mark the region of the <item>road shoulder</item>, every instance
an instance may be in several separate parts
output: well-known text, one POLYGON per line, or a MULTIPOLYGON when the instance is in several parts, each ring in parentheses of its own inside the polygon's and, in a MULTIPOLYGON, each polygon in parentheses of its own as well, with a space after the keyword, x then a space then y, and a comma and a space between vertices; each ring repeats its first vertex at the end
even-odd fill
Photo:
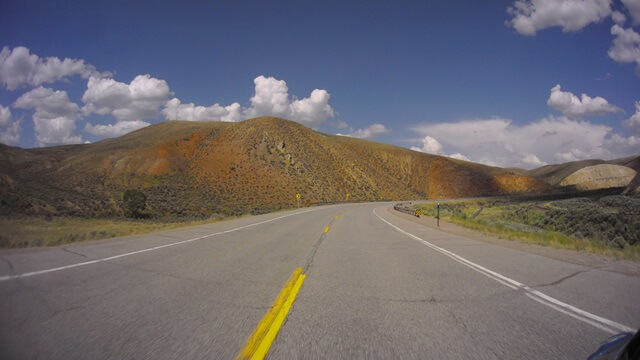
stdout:
POLYGON ((597 269, 625 274, 633 276, 640 277, 640 263, 627 260, 622 260, 611 257, 564 249, 559 249, 548 246, 534 244, 522 243, 515 240, 509 240, 483 234, 483 233, 441 220, 438 228, 435 218, 422 216, 420 218, 395 211, 391 205, 386 210, 394 215, 434 229, 487 243, 530 253, 565 262, 597 269))

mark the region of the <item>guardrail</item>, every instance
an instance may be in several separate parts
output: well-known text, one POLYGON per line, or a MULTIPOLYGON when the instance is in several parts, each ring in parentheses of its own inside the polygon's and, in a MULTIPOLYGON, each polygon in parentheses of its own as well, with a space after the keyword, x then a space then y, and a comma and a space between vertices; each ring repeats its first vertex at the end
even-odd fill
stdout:
POLYGON ((403 206, 402 202, 394 205, 394 210, 408 214, 413 216, 420 217, 421 213, 422 215, 422 210, 418 209, 418 210, 411 209, 407 207, 403 206))
POLYGON ((314 202, 310 202, 306 203, 305 207, 314 206, 334 205, 341 204, 351 204, 355 203, 376 202, 386 202, 389 200, 369 200, 365 199, 363 200, 352 200, 344 201, 346 200, 338 201, 332 201, 314 202))

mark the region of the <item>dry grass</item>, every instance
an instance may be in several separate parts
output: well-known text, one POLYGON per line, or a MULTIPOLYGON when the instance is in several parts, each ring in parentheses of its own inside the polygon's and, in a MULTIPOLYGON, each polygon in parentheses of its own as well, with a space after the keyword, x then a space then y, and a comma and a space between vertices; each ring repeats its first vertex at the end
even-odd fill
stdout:
POLYGON ((161 222, 118 220, 67 218, 55 218, 50 221, 39 219, 14 219, 0 218, 0 248, 16 248, 40 246, 54 246, 82 241, 96 240, 130 235, 141 234, 209 223, 217 220, 207 220, 176 222, 161 222))
POLYGON ((526 243, 550 246, 555 248, 582 251, 589 253, 609 256, 621 259, 640 261, 640 246, 628 246, 622 249, 608 245, 593 239, 577 239, 561 233, 553 231, 544 231, 540 233, 535 233, 523 231, 518 231, 497 225, 488 225, 470 220, 448 217, 447 215, 443 220, 452 222, 467 228, 479 231, 486 235, 498 236, 498 238, 526 243))
MULTIPOLYGON (((633 204, 633 199, 617 196, 610 196, 599 199, 578 198, 559 201, 527 201, 491 200, 487 199, 449 202, 441 205, 440 212, 441 219, 499 238, 521 242, 551 246, 555 248, 568 249, 609 256, 621 259, 640 261, 640 247, 636 234, 638 223, 633 216, 626 218, 623 225, 611 223, 610 219, 616 219, 628 211, 629 203, 633 204), (606 216, 607 212, 616 211, 616 216, 606 216)), ((424 216, 436 216, 436 204, 422 204, 417 207, 422 209, 424 216)))

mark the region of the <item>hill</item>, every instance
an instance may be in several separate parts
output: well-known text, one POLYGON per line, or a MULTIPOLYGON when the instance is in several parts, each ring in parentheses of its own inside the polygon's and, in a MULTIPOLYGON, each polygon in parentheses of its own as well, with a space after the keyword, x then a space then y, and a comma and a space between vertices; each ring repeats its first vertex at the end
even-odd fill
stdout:
MULTIPOLYGON (((623 158, 607 161, 595 159, 583 160, 544 166, 530 170, 524 170, 510 169, 513 171, 525 176, 532 177, 546 182, 554 186, 560 185, 566 178, 584 168, 594 167, 590 169, 601 169, 592 166, 606 164, 623 166, 632 169, 636 171, 640 171, 640 156, 633 156, 631 157, 623 158)), ((588 177, 593 177, 598 174, 592 174, 588 177)), ((583 172, 580 176, 584 177, 585 173, 583 172)), ((626 184, 622 184, 621 186, 626 186, 626 184)), ((571 182, 570 180, 565 183, 571 182)))
POLYGON ((591 160, 585 160, 569 162, 561 164, 548 165, 538 168, 522 172, 522 174, 545 181, 552 185, 559 185, 562 180, 573 173, 583 168, 606 163, 604 160, 589 159, 591 160))
POLYGON ((608 164, 612 164, 625 166, 630 168, 636 171, 636 172, 640 171, 640 156, 631 156, 633 157, 622 158, 609 161, 607 161, 608 164))
POLYGON ((636 171, 625 166, 609 164, 600 164, 585 167, 576 171, 563 179, 559 185, 562 186, 572 186, 579 190, 593 190, 616 187, 626 187, 634 177, 636 175, 636 171))
POLYGON ((446 198, 545 191, 550 186, 541 181, 506 170, 439 156, 430 155, 370 141, 315 132, 297 123, 277 118, 258 118, 237 123, 169 121, 150 126, 120 137, 91 144, 34 149, 23 149, 0 146, 0 215, 112 217, 121 215, 121 200, 123 191, 130 188, 141 189, 148 197, 148 211, 151 216, 160 218, 181 217, 201 217, 265 212, 310 203, 344 201, 349 193, 349 200, 357 201, 389 199, 446 198))
POLYGON ((624 191, 624 194, 640 194, 640 172, 637 172, 636 175, 631 181, 624 191))

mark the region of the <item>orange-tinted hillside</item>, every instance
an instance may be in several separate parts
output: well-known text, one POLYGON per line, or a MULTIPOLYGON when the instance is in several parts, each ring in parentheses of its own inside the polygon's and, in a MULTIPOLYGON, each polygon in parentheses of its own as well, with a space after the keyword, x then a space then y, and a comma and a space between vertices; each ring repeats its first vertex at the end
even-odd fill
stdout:
POLYGON ((90 144, 26 150, 1 146, 0 151, 0 199, 3 215, 23 214, 28 215, 117 216, 121 215, 121 197, 124 190, 130 188, 141 189, 148 197, 149 213, 155 217, 207 216, 262 212, 311 203, 345 200, 348 193, 351 200, 400 200, 426 198, 461 197, 543 191, 550 187, 544 182, 505 170, 439 156, 425 154, 394 146, 364 140, 318 133, 294 122, 276 118, 258 118, 236 123, 205 123, 173 121, 156 124, 121 137, 90 144))

